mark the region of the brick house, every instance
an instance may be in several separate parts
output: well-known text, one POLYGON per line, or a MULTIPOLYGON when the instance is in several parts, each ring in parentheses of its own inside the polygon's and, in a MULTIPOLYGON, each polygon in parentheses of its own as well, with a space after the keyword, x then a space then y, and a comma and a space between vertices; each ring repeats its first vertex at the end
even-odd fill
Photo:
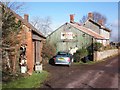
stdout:
POLYGON ((98 20, 100 21, 96 22, 93 20, 94 16, 93 18, 93 13, 88 13, 88 18, 84 24, 83 25, 84 27, 89 28, 100 35, 106 39, 102 40, 98 40, 98 42, 103 43, 104 47, 105 46, 110 44, 110 38, 111 30, 110 30, 104 26, 103 22, 105 21, 101 20, 98 20))
MULTIPOLYGON (((28 68, 27 73, 32 74, 32 73, 34 70, 34 68, 35 64, 39 62, 40 63, 42 62, 42 58, 41 54, 43 45, 43 43, 46 39, 46 37, 33 26, 29 23, 29 18, 28 14, 24 14, 24 18, 23 18, 19 15, 14 12, 15 11, 10 10, 13 14, 15 17, 16 23, 19 19, 21 22, 22 29, 21 27, 20 31, 18 35, 18 38, 20 38, 20 44, 23 45, 23 44, 26 45, 26 56, 27 66, 28 68)), ((9 8, 8 9, 9 11, 9 8)))

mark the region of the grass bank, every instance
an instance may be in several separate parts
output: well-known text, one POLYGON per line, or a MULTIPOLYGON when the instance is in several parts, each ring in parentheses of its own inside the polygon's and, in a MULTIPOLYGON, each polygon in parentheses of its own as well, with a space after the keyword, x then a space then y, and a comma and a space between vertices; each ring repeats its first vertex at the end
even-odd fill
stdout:
POLYGON ((34 73, 30 76, 24 77, 22 77, 17 80, 12 81, 6 84, 3 84, 2 86, 3 90, 5 89, 8 90, 5 88, 37 88, 41 86, 42 85, 42 81, 43 83, 46 79, 48 75, 48 72, 44 71, 41 73, 34 73))

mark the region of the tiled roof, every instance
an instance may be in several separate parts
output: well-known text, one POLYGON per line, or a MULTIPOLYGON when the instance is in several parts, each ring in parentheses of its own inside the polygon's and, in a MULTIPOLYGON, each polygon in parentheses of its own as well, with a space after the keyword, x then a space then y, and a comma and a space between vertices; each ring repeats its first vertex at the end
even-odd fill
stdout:
POLYGON ((99 34, 95 32, 90 29, 83 26, 81 26, 75 23, 68 23, 71 25, 81 31, 87 34, 88 34, 93 37, 97 39, 106 39, 100 35, 99 34))

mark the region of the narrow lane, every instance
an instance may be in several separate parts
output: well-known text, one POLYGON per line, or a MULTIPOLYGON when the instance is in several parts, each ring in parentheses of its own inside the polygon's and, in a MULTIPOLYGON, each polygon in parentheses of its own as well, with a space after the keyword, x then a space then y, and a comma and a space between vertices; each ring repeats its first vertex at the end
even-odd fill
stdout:
POLYGON ((64 66, 57 66, 47 65, 45 66, 45 70, 46 70, 51 73, 50 77, 44 84, 42 88, 118 88, 118 58, 119 60, 118 56, 110 58, 108 60, 91 65, 74 65, 70 67, 64 66))

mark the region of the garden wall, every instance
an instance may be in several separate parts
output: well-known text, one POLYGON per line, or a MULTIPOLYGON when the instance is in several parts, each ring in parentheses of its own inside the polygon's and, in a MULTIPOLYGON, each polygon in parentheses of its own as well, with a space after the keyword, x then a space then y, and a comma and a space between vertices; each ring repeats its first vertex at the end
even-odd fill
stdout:
POLYGON ((98 52, 100 51, 98 51, 94 52, 94 61, 97 61, 102 60, 108 57, 113 56, 118 54, 118 49, 111 49, 113 50, 108 50, 98 52))

